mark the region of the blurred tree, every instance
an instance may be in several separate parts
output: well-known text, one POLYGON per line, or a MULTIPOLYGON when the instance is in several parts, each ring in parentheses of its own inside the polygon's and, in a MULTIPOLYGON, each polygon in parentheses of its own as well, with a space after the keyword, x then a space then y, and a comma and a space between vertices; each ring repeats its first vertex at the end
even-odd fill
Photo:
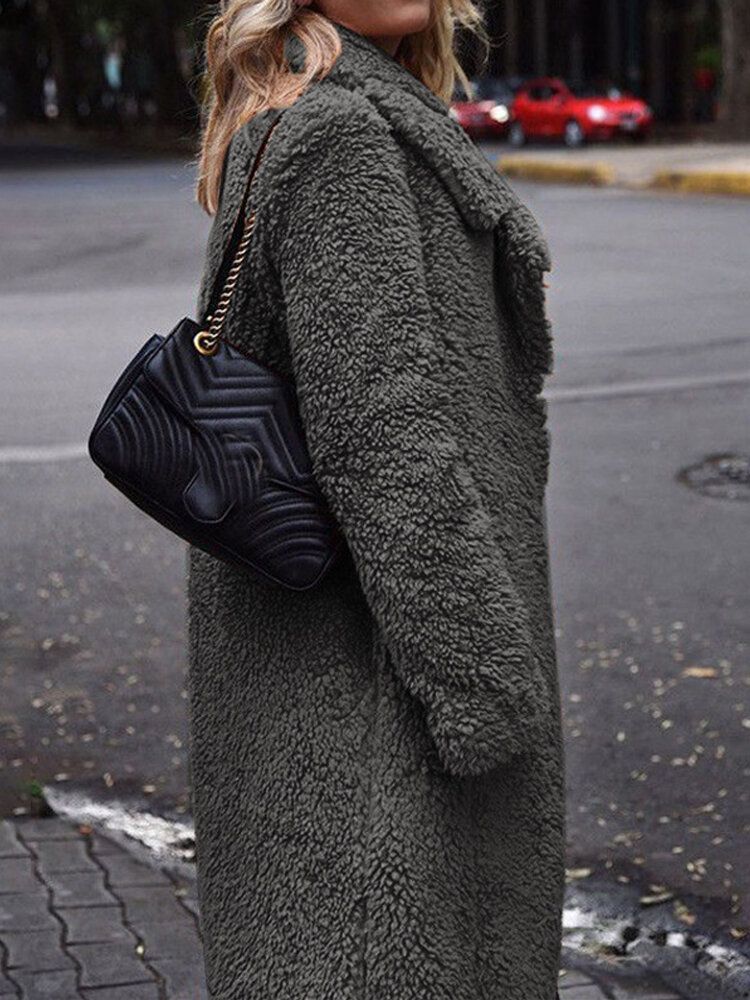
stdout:
POLYGON ((123 38, 131 57, 148 62, 151 75, 151 96, 160 124, 175 127, 182 131, 193 129, 197 120, 197 110, 185 72, 185 59, 181 48, 187 36, 197 41, 200 31, 199 13, 207 8, 203 0, 30 0, 33 17, 49 52, 50 70, 56 85, 57 116, 62 120, 75 121, 80 119, 81 95, 87 91, 86 81, 102 68, 85 65, 86 60, 101 59, 100 52, 94 47, 82 46, 82 39, 98 26, 102 33, 123 38))
POLYGON ((147 57, 153 74, 153 97, 160 123, 182 129, 194 126, 196 119, 196 106, 190 92, 189 81, 185 78, 178 45, 183 27, 197 21, 198 13, 206 5, 198 0, 79 0, 78 7, 86 10, 87 21, 105 20, 116 23, 123 35, 130 53, 147 57))
MULTIPOLYGON (((153 95, 160 123, 183 129, 194 126, 196 119, 196 106, 184 73, 178 45, 183 26, 196 18, 198 9, 204 5, 194 0, 120 0, 116 4, 120 9, 120 16, 129 50, 142 48, 149 54, 154 77, 153 95)), ((111 0, 102 0, 101 6, 111 11, 113 5, 111 0)))
POLYGON ((719 0, 722 23, 722 88, 719 109, 719 120, 733 138, 750 139, 750 3, 746 0, 719 0))
POLYGON ((0 28, 7 27, 13 27, 27 23, 30 12, 29 0, 0 0, 0 28))
POLYGON ((43 90, 44 68, 43 61, 40 57, 39 28, 35 20, 31 0, 0 0, 0 117, 5 124, 43 119, 43 90))
POLYGON ((57 92, 57 115, 62 121, 74 122, 77 118, 77 45, 80 34, 79 11, 76 4, 72 4, 65 0, 35 0, 34 11, 49 44, 50 60, 50 70, 55 79, 57 92))

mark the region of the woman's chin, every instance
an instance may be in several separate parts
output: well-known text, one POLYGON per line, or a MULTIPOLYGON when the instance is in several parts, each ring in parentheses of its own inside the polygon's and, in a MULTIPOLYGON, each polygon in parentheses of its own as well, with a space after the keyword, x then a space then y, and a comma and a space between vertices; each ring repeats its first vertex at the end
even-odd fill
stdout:
POLYGON ((340 20, 359 33, 372 37, 390 38, 409 35, 425 31, 429 26, 431 18, 431 3, 427 0, 391 0, 391 2, 379 4, 376 7, 370 4, 351 10, 343 4, 331 5, 330 12, 322 2, 319 6, 323 13, 336 14, 340 5, 340 20))

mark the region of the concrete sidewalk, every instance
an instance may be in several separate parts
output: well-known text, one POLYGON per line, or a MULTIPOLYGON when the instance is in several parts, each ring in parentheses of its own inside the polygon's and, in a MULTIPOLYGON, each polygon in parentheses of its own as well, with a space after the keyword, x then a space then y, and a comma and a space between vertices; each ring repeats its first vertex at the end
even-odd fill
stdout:
MULTIPOLYGON (((198 913, 194 885, 140 862, 121 846, 86 827, 76 827, 57 819, 20 819, 0 823, 0 1000, 192 1000, 207 1000, 200 948, 198 913)), ((675 993, 642 983, 597 982, 580 971, 562 970, 560 978, 560 1000, 680 1000, 675 993)))
POLYGON ((634 188, 652 188, 702 194, 729 194, 750 196, 750 143, 715 143, 698 142, 678 144, 657 143, 634 146, 619 144, 594 144, 570 151, 559 145, 531 144, 518 151, 502 150, 496 161, 499 169, 510 176, 540 181, 624 186, 634 188))

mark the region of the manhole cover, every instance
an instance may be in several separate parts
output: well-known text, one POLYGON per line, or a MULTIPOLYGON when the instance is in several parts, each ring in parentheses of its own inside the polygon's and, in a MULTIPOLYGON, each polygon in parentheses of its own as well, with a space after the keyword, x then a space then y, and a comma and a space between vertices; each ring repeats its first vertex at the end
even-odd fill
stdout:
POLYGON ((701 462, 683 469, 678 476, 679 480, 689 487, 704 495, 720 499, 750 501, 750 457, 740 455, 720 454, 709 456, 701 462))

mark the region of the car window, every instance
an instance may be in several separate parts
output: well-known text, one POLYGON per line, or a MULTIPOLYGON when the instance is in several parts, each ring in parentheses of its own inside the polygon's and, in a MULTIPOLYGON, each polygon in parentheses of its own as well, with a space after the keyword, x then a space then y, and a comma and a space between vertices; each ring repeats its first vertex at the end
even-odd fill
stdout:
POLYGON ((597 98, 602 99, 619 100, 628 96, 624 91, 619 88, 605 83, 600 84, 588 84, 572 88, 575 95, 580 98, 595 99, 597 98))
POLYGON ((513 95, 508 85, 501 79, 491 78, 480 78, 472 81, 474 85, 476 94, 478 99, 486 100, 507 101, 512 100, 513 95))

